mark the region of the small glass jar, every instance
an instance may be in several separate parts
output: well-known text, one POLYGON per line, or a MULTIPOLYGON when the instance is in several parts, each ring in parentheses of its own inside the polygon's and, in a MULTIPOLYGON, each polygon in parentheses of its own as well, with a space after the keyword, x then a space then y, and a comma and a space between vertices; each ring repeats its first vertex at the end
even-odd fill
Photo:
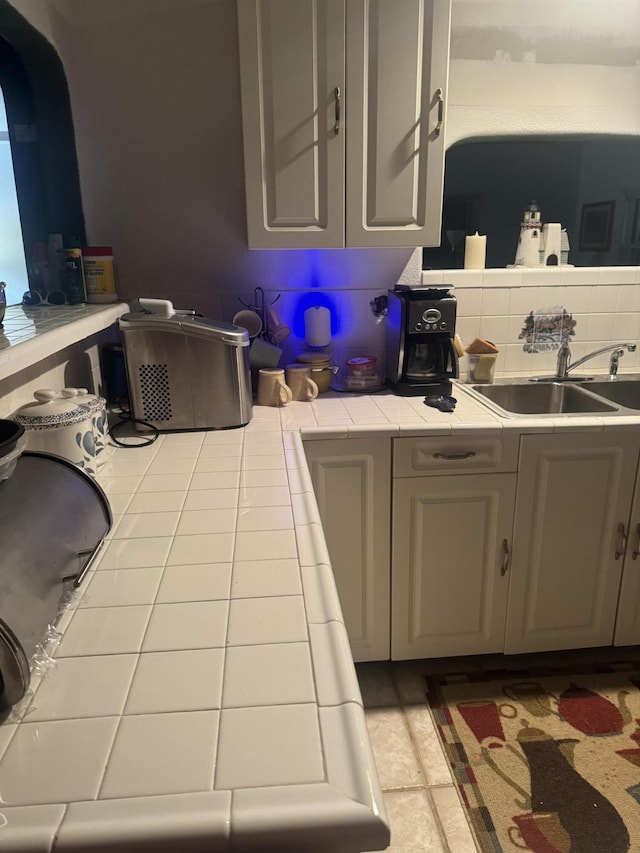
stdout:
POLYGON ((345 364, 347 371, 344 381, 345 389, 351 391, 366 391, 379 388, 381 385, 377 370, 377 357, 368 355, 349 358, 345 364))

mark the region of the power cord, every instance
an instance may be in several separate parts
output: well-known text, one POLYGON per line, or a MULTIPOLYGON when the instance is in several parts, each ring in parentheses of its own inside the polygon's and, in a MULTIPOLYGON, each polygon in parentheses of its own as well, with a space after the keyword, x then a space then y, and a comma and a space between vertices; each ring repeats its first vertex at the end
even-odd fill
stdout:
POLYGON ((125 395, 118 400, 116 404, 120 410, 118 414, 119 421, 109 427, 109 435, 114 444, 120 447, 127 448, 138 448, 148 446, 154 443, 158 438, 160 434, 159 430, 151 424, 143 420, 132 417, 131 412, 128 406, 128 397, 125 395), (121 430, 129 424, 138 424, 147 428, 152 434, 144 440, 133 443, 125 443, 116 437, 116 432, 121 430))

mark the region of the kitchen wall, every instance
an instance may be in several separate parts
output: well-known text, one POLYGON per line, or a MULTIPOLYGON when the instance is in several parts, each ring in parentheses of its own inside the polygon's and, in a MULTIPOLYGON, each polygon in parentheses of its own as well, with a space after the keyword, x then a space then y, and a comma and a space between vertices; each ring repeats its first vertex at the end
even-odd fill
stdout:
MULTIPOLYGON (((246 244, 241 117, 235 0, 11 0, 12 4, 49 38, 59 51, 69 78, 88 241, 115 245, 121 297, 144 295, 171 298, 180 307, 194 307, 206 315, 229 318, 257 284, 281 296, 280 309, 293 317, 298 293, 314 288, 332 293, 338 315, 347 318, 335 344, 345 350, 380 343, 380 325, 367 309, 369 299, 404 277, 416 276, 416 257, 408 250, 249 251, 246 244)), ((486 134, 599 132, 640 133, 639 71, 623 49, 637 36, 638 12, 632 0, 611 0, 606 7, 606 22, 577 0, 566 0, 559 11, 554 0, 533 4, 503 0, 453 0, 452 56, 447 123, 447 143, 486 134)))

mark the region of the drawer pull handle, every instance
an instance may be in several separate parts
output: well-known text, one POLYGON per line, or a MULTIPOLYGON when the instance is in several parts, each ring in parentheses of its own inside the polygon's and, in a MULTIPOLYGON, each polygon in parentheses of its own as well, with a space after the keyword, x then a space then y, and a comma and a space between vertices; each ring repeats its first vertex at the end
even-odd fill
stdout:
POLYGON ((633 560, 636 560, 639 555, 640 557, 640 523, 638 523, 635 528, 636 540, 635 546, 632 555, 633 560))
POLYGON ((510 555, 508 543, 507 539, 502 539, 502 546, 503 556, 501 568, 501 576, 504 576, 508 570, 509 564, 510 555))
POLYGON ((476 452, 472 451, 468 451, 463 453, 457 454, 452 454, 434 453, 433 456, 435 459, 439 459, 449 461, 465 460, 476 456, 476 452))
POLYGON ((618 541, 617 548, 615 552, 615 559, 617 560, 624 555, 626 549, 627 535, 624 524, 620 522, 617 529, 618 537, 618 541))

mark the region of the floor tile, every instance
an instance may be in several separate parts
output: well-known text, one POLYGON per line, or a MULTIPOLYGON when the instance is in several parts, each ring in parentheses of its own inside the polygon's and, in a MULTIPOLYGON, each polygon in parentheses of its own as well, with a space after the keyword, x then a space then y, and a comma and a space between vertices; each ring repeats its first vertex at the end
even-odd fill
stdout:
POLYGON ((124 717, 121 721, 100 792, 100 799, 159 795, 210 790, 213 776, 219 715, 219 711, 192 711, 187 713, 170 713, 124 717))
POLYGON ((423 776, 410 737, 403 711, 399 708, 377 708, 366 711, 366 718, 371 744, 376 762, 380 784, 383 791, 424 786, 423 776))
POLYGON ((125 707, 125 714, 144 714, 219 709, 221 702, 224 650, 220 648, 146 653, 140 656, 125 707))
POLYGON ((356 670, 362 696, 364 708, 397 707, 399 703, 397 694, 391 676, 391 668, 387 662, 375 662, 373 663, 362 663, 356 664, 356 670))
POLYGON ((437 822, 425 790, 388 792, 383 795, 391 830, 391 843, 385 853, 458 853, 453 849, 448 852, 441 838, 437 822))
POLYGON ((229 789, 319 782, 324 780, 324 774, 317 711, 314 704, 270 707, 223 709, 221 713, 220 732, 215 782, 215 789, 229 789))
POLYGON ((451 783, 451 773, 448 762, 444 755, 440 739, 426 704, 422 705, 405 706, 404 711, 411 734, 424 773, 426 785, 445 785, 451 783))
POLYGON ((451 853, 476 853, 477 848, 457 792, 453 786, 431 788, 431 795, 451 853))

